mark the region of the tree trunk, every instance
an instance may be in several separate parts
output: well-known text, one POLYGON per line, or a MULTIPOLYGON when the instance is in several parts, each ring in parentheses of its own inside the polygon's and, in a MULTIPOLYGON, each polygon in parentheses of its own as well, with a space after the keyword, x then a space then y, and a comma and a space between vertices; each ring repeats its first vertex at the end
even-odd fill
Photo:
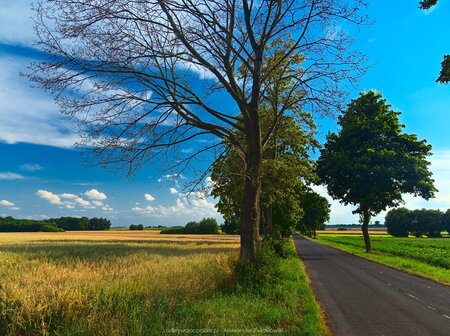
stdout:
POLYGON ((259 202, 260 198, 261 183, 262 151, 259 133, 259 129, 256 129, 256 134, 252 134, 253 136, 248 137, 248 149, 246 155, 246 172, 244 180, 244 188, 241 213, 241 238, 240 259, 244 261, 255 261, 259 247, 260 206, 259 202))
POLYGON ((370 238, 368 230, 368 226, 370 221, 370 215, 368 211, 369 210, 363 210, 363 218, 362 229, 365 245, 366 252, 370 252, 371 250, 371 245, 370 238))
POLYGON ((263 209, 263 217, 262 215, 264 234, 266 235, 273 236, 274 232, 273 227, 273 210, 272 206, 270 206, 268 207, 263 209))

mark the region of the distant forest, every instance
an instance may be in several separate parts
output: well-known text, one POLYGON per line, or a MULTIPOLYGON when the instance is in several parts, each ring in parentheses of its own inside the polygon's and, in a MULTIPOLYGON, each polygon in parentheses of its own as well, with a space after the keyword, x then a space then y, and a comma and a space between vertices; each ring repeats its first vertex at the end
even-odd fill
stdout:
POLYGON ((0 217, 0 232, 55 232, 70 231, 93 230, 109 230, 111 225, 111 221, 105 218, 71 217, 67 217, 53 218, 45 220, 16 219, 9 216, 7 217, 0 217))

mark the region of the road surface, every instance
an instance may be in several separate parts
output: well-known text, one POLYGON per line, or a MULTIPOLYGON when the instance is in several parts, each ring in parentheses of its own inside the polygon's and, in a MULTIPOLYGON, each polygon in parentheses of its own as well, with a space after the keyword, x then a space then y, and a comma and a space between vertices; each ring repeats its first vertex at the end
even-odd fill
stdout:
POLYGON ((299 236, 295 236, 294 241, 299 255, 305 264, 316 296, 325 311, 328 324, 336 336, 450 336, 450 287, 396 270, 392 268, 357 257, 331 247, 313 242, 299 236))

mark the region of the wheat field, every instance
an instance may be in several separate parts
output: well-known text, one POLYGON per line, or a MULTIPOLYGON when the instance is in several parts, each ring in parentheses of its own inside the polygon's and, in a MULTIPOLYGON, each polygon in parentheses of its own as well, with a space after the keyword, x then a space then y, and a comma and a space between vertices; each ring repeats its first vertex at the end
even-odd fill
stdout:
POLYGON ((165 236, 153 231, 133 232, 80 232, 57 233, 0 233, 0 335, 10 336, 25 335, 148 335, 157 334, 171 323, 164 325, 164 314, 170 313, 181 301, 198 300, 212 292, 226 288, 232 273, 231 264, 236 259, 239 241, 237 236, 165 236))

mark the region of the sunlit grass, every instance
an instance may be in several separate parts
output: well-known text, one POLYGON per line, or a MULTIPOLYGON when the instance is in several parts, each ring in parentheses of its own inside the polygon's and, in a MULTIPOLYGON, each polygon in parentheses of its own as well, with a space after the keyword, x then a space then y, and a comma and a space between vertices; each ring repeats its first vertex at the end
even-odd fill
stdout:
POLYGON ((339 248, 350 253, 381 263, 446 284, 450 284, 450 238, 395 238, 391 236, 371 236, 373 252, 369 253, 364 253, 364 241, 362 236, 353 236, 342 234, 321 234, 317 241, 324 244, 339 248))
POLYGON ((151 231, 137 232, 115 232, 16 233, 0 233, 0 335, 10 336, 25 335, 81 335, 104 336, 126 335, 135 336, 162 335, 173 330, 192 329, 218 329, 218 335, 251 335, 247 329, 262 330, 279 330, 284 335, 323 335, 327 332, 320 318, 320 312, 308 286, 300 261, 294 257, 283 262, 285 279, 280 279, 282 291, 285 295, 275 301, 271 298, 260 297, 235 290, 234 264, 238 257, 239 240, 237 236, 209 235, 196 235, 164 236, 151 231), (223 332, 225 330, 246 329, 247 332, 223 332))

